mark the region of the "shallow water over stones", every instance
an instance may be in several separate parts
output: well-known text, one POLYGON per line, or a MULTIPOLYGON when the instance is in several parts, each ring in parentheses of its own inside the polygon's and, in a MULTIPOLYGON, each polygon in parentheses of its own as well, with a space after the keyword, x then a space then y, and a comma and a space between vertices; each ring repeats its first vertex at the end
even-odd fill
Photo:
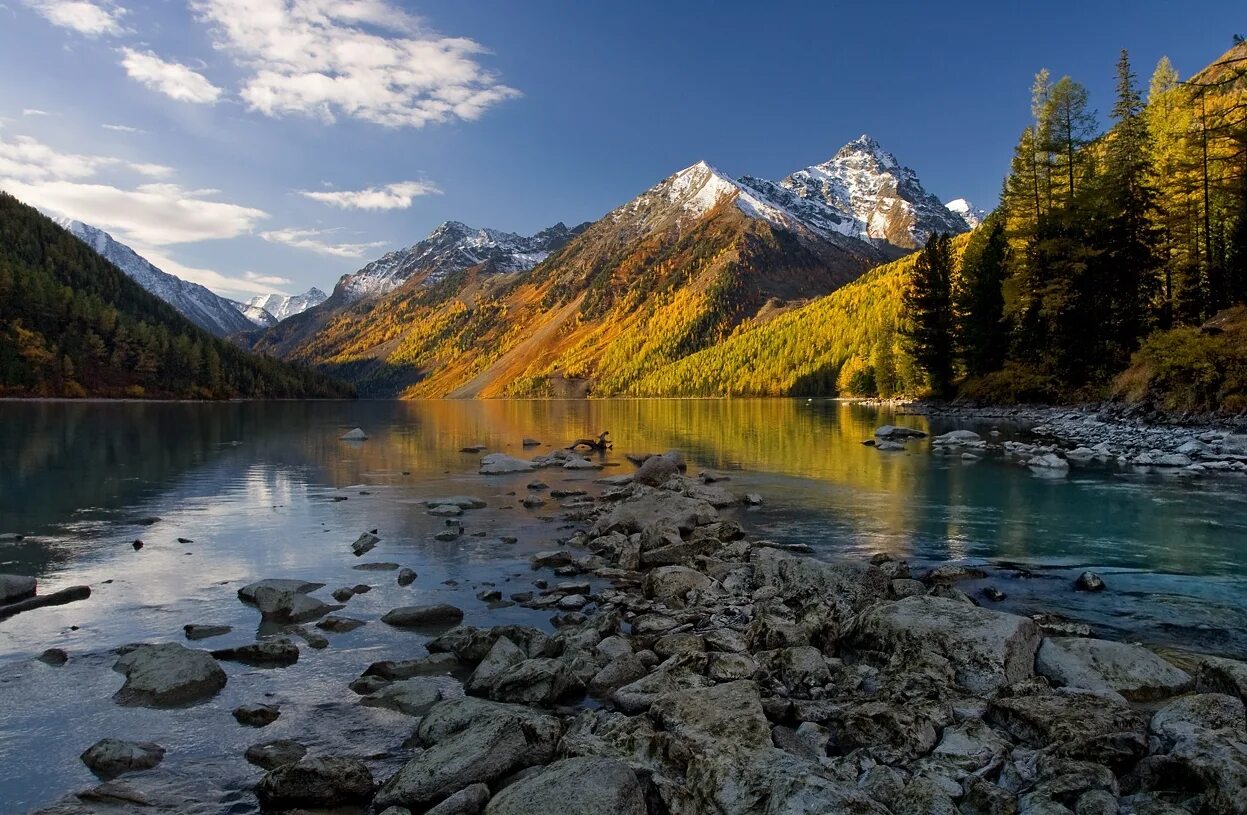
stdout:
MULTIPOLYGON (((704 467, 731 478, 714 486, 763 496, 762 507, 723 509, 755 538, 807 544, 822 558, 862 560, 877 551, 908 559, 915 569, 951 558, 980 562, 987 574, 955 583, 972 596, 991 586, 1006 596, 983 606, 1021 613, 1058 612, 1091 624, 1100 635, 1247 656, 1247 501, 1241 476, 1188 482, 1160 473, 1078 465, 1064 478, 1043 477, 1004 460, 933 456, 927 441, 908 441, 904 452, 879 451, 860 445, 882 423, 909 425, 931 433, 967 426, 834 403, 778 400, 730 402, 297 403, 194 405, 0 403, 0 532, 27 536, 0 542, 0 571, 36 576, 43 594, 69 585, 91 585, 90 600, 18 615, 0 625, 0 759, 11 771, 0 782, 3 811, 25 812, 98 782, 77 756, 102 737, 161 744, 167 756, 145 783, 196 792, 206 812, 253 812, 255 798, 243 790, 262 776, 242 755, 252 744, 297 738, 315 754, 330 751, 368 757, 379 780, 396 770, 414 719, 391 709, 361 705, 345 687, 371 662, 420 658, 431 631, 393 628, 379 619, 393 608, 449 603, 464 610, 469 625, 520 623, 545 628, 558 608, 538 610, 481 598, 542 591, 532 581, 563 582, 550 568, 532 572, 528 559, 570 533, 557 491, 603 493, 596 479, 634 471, 624 454, 680 448, 693 474, 704 467), (131 642, 173 642, 207 650, 237 648, 280 628, 236 596, 237 589, 265 577, 326 584, 311 595, 332 605, 331 588, 367 585, 371 590, 352 594, 337 615, 365 622, 350 630, 323 630, 330 644, 321 650, 298 638, 299 660, 281 667, 221 662, 230 681, 209 701, 169 710, 121 707, 111 700, 125 678, 113 670, 117 648, 131 642), (527 459, 609 429, 618 447, 593 459, 604 471, 551 469, 494 476, 479 475, 479 458, 490 451, 527 459), (230 711, 255 704, 275 705, 282 715, 262 730, 238 725, 230 711), (1073 591, 1073 579, 1086 568, 1103 575, 1109 590, 1094 595, 1073 591), (451 518, 428 512, 449 495, 485 501, 451 518), (220 635, 190 642, 185 625, 232 627, 220 635), (419 576, 404 587, 393 569, 358 569, 376 563, 412 569, 419 576), (69 653, 63 666, 36 660, 50 646, 69 653), (351 544, 376 529, 376 546, 356 557, 351 544), (367 431, 367 442, 338 440, 356 425, 367 431), (520 502, 532 493, 547 501, 530 509, 520 502), (462 533, 444 542, 435 536, 462 525, 462 533), (528 490, 537 475, 550 489, 528 490), (522 447, 529 435, 548 445, 522 447), (485 453, 459 452, 480 443, 485 453)), ((1000 425, 1003 439, 1020 430, 1000 425)))

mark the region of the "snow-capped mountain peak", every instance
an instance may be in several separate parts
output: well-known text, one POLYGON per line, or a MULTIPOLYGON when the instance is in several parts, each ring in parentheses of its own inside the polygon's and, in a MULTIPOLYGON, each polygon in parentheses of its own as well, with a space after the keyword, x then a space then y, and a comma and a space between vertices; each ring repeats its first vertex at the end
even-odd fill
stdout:
POLYGON ((939 199, 925 190, 913 170, 902 165, 871 136, 863 135, 841 148, 830 160, 796 171, 778 183, 799 198, 821 201, 851 225, 847 233, 881 244, 912 248, 922 245, 933 232, 959 233, 970 227, 960 215, 945 208, 939 199))
POLYGON ((252 329, 254 324, 236 308, 234 302, 218 295, 201 285, 183 280, 156 267, 129 247, 113 238, 109 233, 80 221, 64 218, 56 218, 57 223, 86 244, 95 252, 118 268, 150 293, 163 300, 192 322, 216 336, 223 336, 252 329))
MULTIPOLYGON (((266 312, 277 322, 304 311, 325 301, 329 296, 314 286, 305 293, 298 295, 286 295, 280 294, 258 295, 247 301, 246 305, 266 312)), ((257 320, 253 317, 253 323, 257 320)))
POLYGON ((434 284, 455 273, 484 264, 491 272, 506 273, 525 271, 530 269, 567 241, 573 233, 562 222, 529 237, 493 229, 471 227, 459 221, 446 221, 439 225, 423 240, 409 247, 388 253, 354 273, 342 277, 337 289, 349 301, 382 294, 397 288, 414 275, 420 274, 425 283, 434 284))
POLYGON ((974 207, 972 203, 964 198, 957 198, 945 204, 946 208, 964 219, 971 228, 977 228, 987 216, 987 212, 981 209, 974 207))

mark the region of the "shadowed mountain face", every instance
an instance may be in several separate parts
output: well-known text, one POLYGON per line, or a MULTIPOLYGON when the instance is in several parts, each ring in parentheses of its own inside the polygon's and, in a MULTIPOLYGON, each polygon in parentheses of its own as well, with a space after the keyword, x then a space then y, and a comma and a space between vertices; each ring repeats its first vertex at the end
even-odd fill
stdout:
POLYGON ((945 208, 873 140, 865 136, 842 149, 831 161, 798 172, 779 183, 752 178, 734 179, 702 161, 689 166, 589 225, 569 230, 561 224, 529 238, 447 222, 415 246, 383 257, 340 281, 329 300, 270 329, 254 340, 256 350, 324 367, 373 396, 454 397, 629 395, 656 371, 852 281, 868 269, 901 254, 935 231, 966 231, 965 219, 945 208))

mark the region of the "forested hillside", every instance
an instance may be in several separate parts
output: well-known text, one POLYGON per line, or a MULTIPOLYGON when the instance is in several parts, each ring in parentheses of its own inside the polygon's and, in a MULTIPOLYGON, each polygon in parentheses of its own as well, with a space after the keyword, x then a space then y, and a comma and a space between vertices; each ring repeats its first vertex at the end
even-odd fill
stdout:
POLYGON ((0 192, 0 396, 262 398, 350 397, 352 389, 316 372, 246 352, 199 329, 43 214, 0 192))

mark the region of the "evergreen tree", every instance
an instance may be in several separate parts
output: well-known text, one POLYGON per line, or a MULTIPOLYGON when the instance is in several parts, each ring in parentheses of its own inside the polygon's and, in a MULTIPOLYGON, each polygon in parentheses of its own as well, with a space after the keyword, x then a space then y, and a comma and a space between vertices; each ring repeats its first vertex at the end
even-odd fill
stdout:
POLYGON ((980 376, 1000 368, 1004 361, 1008 345, 1009 330, 1005 320, 1002 286, 1007 275, 1010 252, 1002 213, 993 213, 971 237, 962 260, 960 274, 954 289, 954 300, 959 354, 969 375, 980 376))
POLYGON ((903 308, 906 325, 904 335, 917 365, 926 375, 933 393, 941 398, 950 394, 953 377, 954 337, 954 321, 951 290, 952 262, 950 239, 947 234, 933 234, 917 259, 903 297, 903 308))
POLYGON ((1052 185, 1054 198, 1058 193, 1066 206, 1072 204, 1077 191, 1077 186, 1085 168, 1086 160, 1082 150, 1094 137, 1096 128, 1094 113, 1088 107, 1088 95, 1085 87, 1066 76, 1052 86, 1046 101, 1045 129, 1038 134, 1043 140, 1042 147, 1053 157, 1054 169, 1052 185))

